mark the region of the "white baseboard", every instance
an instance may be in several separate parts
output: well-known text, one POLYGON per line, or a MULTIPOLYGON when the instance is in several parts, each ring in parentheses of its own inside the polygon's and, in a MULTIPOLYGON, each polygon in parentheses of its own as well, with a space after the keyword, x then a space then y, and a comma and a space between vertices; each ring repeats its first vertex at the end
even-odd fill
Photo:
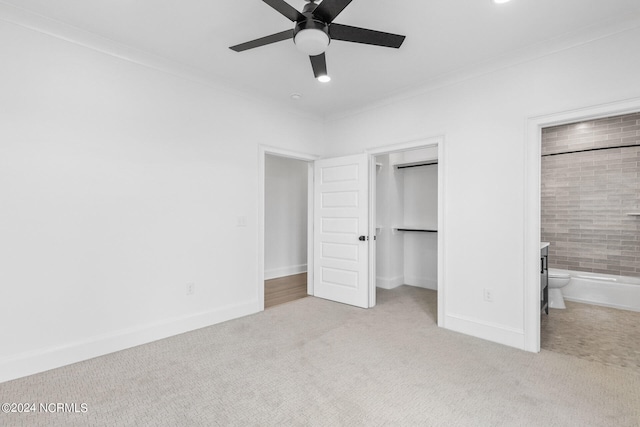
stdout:
POLYGON ((90 338, 85 340, 37 350, 21 354, 0 360, 0 383, 68 365, 176 335, 252 314, 257 312, 257 301, 251 301, 214 310, 185 316, 136 327, 90 338))
POLYGON ((384 289, 393 289, 404 284, 404 276, 397 276, 395 277, 376 277, 376 287, 384 289))
POLYGON ((307 272, 307 264, 302 264, 300 265, 296 265, 276 268, 265 270, 264 279, 266 280, 298 274, 307 272))
POLYGON ((445 316, 445 328, 454 331, 479 338, 520 349, 524 349, 524 330, 504 326, 471 318, 465 316, 448 313, 445 316))
POLYGON ((425 277, 414 276, 410 276, 405 275, 405 284, 412 286, 424 288, 433 290, 437 290, 438 286, 437 285, 437 279, 433 279, 425 277))

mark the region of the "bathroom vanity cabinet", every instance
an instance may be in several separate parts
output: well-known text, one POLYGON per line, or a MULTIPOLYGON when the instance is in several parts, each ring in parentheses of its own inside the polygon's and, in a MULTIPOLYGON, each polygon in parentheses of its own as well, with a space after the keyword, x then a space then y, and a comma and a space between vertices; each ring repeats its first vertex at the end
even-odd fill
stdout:
POLYGON ((541 265, 540 269, 541 277, 541 287, 540 285, 541 293, 541 313, 544 313, 548 315, 549 310, 548 297, 548 244, 544 245, 544 243, 541 247, 540 255, 541 265))

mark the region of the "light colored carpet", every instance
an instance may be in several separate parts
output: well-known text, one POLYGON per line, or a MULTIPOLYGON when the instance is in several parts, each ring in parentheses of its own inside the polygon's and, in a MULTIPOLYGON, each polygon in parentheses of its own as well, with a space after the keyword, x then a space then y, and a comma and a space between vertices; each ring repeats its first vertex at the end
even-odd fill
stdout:
POLYGON ((87 402, 88 411, 83 414, 0 414, 0 425, 86 426, 93 425, 144 426, 317 425, 322 426, 395 425, 446 426, 640 426, 640 371, 629 368, 614 367, 548 351, 533 354, 436 328, 435 292, 404 286, 391 291, 379 291, 377 308, 364 310, 311 297, 278 306, 261 313, 15 381, 0 384, 0 402, 87 402))

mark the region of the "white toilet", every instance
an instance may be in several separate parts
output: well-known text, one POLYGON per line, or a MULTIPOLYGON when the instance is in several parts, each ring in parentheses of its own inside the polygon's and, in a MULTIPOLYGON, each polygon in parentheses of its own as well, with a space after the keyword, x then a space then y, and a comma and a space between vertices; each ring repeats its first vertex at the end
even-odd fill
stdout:
POLYGON ((550 268, 548 271, 549 275, 548 285, 549 289, 548 296, 550 308, 562 309, 566 308, 561 288, 569 284, 571 277, 569 273, 559 270, 550 268))

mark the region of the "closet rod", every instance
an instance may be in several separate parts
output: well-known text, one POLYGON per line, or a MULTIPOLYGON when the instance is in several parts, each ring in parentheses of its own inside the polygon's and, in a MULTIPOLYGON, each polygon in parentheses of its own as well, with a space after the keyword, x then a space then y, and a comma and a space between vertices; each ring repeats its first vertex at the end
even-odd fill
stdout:
POLYGON ((433 162, 428 162, 410 165, 398 165, 397 168, 398 169, 410 168, 417 167, 435 165, 439 164, 438 163, 437 161, 433 162))

